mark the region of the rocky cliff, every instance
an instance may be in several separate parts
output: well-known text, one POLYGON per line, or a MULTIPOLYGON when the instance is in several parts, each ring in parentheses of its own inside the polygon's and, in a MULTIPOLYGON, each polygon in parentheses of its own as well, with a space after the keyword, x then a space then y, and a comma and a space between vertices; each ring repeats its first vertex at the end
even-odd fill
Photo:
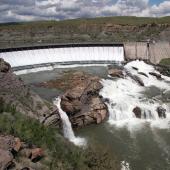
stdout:
POLYGON ((33 92, 26 86, 22 80, 17 78, 12 72, 9 64, 7 63, 2 59, 0 59, 0 99, 1 111, 12 109, 10 110, 15 110, 30 117, 37 119, 41 122, 47 125, 53 125, 51 124, 58 126, 60 121, 60 119, 57 108, 56 107, 40 98, 38 95, 33 92))

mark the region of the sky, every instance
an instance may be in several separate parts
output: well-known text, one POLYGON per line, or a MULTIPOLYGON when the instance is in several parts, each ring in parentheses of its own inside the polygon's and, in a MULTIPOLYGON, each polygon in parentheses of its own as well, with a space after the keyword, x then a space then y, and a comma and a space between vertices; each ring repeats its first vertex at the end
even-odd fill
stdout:
POLYGON ((61 20, 65 19, 84 18, 91 18, 105 16, 130 16, 151 17, 155 17, 170 16, 170 0, 0 0, 0 23, 9 22, 31 21, 40 20, 61 20))

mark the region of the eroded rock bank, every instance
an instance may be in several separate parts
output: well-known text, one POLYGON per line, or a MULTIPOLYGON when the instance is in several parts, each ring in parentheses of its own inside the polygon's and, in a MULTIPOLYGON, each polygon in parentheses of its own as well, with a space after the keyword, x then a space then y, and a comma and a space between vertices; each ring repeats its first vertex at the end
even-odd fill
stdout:
POLYGON ((66 112, 69 117, 73 127, 81 127, 94 123, 98 124, 105 120, 108 114, 108 112, 107 107, 99 94, 99 92, 103 86, 100 82, 102 78, 80 71, 71 71, 68 73, 64 73, 62 77, 59 79, 53 80, 39 84, 41 86, 51 88, 58 88, 63 90, 63 94, 61 97, 61 106, 62 110, 66 112))
POLYGON ((96 76, 94 76, 88 75, 82 72, 76 72, 72 75, 73 77, 74 83, 77 85, 67 90, 61 98, 61 107, 68 115, 69 116, 72 123, 73 127, 80 127, 93 123, 100 123, 107 117, 108 113, 107 108, 102 99, 99 95, 99 92, 102 87, 102 85, 100 82, 100 78, 96 76))
POLYGON ((55 106, 48 102, 42 99, 36 94, 30 90, 30 88, 26 86, 22 80, 18 78, 12 73, 10 65, 7 63, 2 59, 0 59, 0 100, 1 110, 5 110, 6 111, 10 110, 15 110, 30 117, 37 119, 41 122, 46 125, 53 125, 58 126, 60 122, 60 118, 59 115, 58 110, 55 106))

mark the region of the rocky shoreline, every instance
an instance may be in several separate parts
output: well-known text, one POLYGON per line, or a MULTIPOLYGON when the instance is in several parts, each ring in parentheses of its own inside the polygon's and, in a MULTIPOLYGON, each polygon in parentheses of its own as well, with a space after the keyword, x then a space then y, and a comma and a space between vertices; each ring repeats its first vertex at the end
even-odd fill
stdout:
POLYGON ((2 59, 0 59, 0 95, 1 107, 5 107, 9 106, 19 112, 25 115, 36 119, 46 125, 53 125, 51 124, 58 126, 60 121, 58 110, 54 105, 47 102, 42 99, 36 94, 30 90, 30 88, 26 86, 22 80, 18 78, 15 74, 12 73, 10 65, 7 63, 2 59))

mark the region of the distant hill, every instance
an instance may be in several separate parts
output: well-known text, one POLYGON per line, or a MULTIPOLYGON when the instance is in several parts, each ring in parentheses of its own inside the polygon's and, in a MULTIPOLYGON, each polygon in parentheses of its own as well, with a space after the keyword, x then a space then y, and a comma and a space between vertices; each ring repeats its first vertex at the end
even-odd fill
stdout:
POLYGON ((78 19, 58 21, 40 21, 30 22, 14 23, 10 23, 0 24, 0 47, 2 48, 16 46, 44 44, 69 43, 90 42, 112 42, 135 41, 144 41, 148 39, 152 39, 156 41, 170 41, 170 16, 159 18, 135 17, 125 16, 120 17, 109 17, 86 19, 78 19))

